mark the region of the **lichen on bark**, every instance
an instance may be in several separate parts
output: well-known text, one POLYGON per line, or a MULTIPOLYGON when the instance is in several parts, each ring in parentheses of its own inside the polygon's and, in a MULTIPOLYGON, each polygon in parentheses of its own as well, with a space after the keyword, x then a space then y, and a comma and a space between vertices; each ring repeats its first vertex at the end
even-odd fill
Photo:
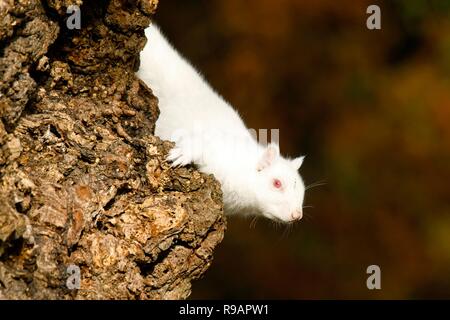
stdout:
POLYGON ((158 115, 157 99, 152 92, 134 73, 139 65, 139 54, 146 42, 144 31, 157 7, 157 0, 105 0, 99 1, 61 0, 0 1, 0 299, 177 299, 189 297, 192 281, 201 276, 211 264, 213 250, 222 239, 225 230, 220 185, 213 177, 200 173, 193 166, 174 169, 164 160, 172 144, 152 135, 158 115), (81 6, 82 26, 81 30, 68 30, 66 8, 73 4, 81 6), (70 289, 66 284, 70 264, 79 267, 81 274, 80 289, 70 289))

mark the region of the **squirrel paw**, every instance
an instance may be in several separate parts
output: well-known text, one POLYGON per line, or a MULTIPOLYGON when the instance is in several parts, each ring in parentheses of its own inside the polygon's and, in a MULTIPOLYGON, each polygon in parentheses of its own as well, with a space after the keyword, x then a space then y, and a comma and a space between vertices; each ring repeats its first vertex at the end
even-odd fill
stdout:
POLYGON ((177 146, 176 146, 170 150, 167 159, 170 163, 171 161, 171 166, 174 167, 184 166, 192 162, 192 157, 186 152, 181 148, 177 146))

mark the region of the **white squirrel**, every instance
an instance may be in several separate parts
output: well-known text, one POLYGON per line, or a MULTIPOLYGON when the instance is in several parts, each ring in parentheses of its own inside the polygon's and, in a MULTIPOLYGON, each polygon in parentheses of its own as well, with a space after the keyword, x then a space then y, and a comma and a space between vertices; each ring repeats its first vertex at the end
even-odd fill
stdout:
POLYGON ((198 166, 199 170, 208 174, 213 174, 222 185, 224 208, 226 214, 262 215, 273 220, 285 222, 293 222, 302 218, 305 186, 298 172, 304 158, 287 159, 281 156, 278 145, 271 143, 266 146, 259 144, 246 127, 242 119, 229 103, 213 90, 203 78, 171 45, 161 33, 157 25, 153 24, 145 30, 148 41, 141 54, 141 64, 137 74, 153 91, 159 102, 160 115, 156 123, 155 134, 163 139, 175 142, 175 147, 171 150, 167 159, 174 166, 182 166, 192 163, 198 166))

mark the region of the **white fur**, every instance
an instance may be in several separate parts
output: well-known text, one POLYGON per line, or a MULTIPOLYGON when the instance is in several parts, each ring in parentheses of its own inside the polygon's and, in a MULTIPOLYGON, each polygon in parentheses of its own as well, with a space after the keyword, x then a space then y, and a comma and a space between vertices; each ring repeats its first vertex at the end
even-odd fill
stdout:
POLYGON ((284 158, 279 154, 278 146, 272 144, 266 147, 257 143, 238 114, 222 97, 218 95, 186 60, 178 54, 162 35, 158 28, 153 24, 145 30, 148 42, 141 54, 141 66, 137 74, 153 91, 159 100, 160 115, 156 125, 155 134, 166 140, 174 141, 176 145, 170 152, 168 159, 175 166, 195 163, 203 173, 214 174, 222 186, 226 214, 238 213, 255 215, 261 214, 269 218, 286 222, 301 219, 305 188, 298 171, 304 157, 291 160, 284 158), (275 178, 282 182, 282 188, 277 190, 272 183, 275 178))

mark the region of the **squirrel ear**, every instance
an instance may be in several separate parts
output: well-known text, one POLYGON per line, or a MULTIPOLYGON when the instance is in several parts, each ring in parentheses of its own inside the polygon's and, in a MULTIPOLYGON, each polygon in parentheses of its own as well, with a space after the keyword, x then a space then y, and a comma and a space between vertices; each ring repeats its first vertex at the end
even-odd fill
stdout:
POLYGON ((279 146, 273 143, 270 143, 267 147, 265 151, 263 153, 261 158, 258 163, 257 168, 258 172, 268 167, 272 164, 275 159, 275 158, 279 156, 279 146))
POLYGON ((294 167, 295 167, 297 171, 301 166, 305 157, 306 156, 302 156, 298 157, 292 160, 292 163, 294 167))

